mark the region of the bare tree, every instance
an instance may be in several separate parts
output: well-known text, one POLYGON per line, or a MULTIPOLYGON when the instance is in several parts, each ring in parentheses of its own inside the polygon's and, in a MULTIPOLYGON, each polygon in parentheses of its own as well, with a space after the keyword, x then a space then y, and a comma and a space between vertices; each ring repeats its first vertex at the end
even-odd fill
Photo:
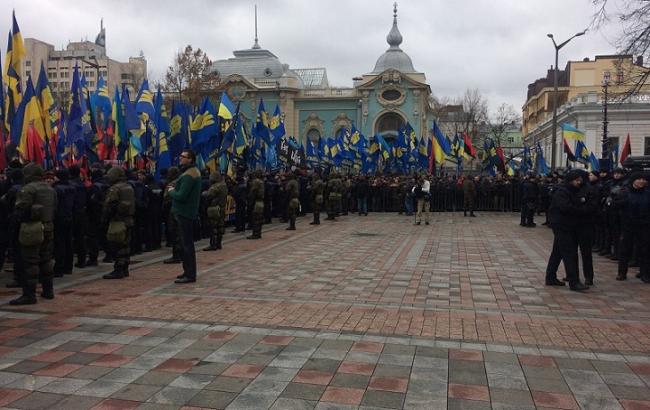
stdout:
POLYGON ((497 147, 501 146, 504 138, 508 130, 512 129, 513 125, 520 122, 520 117, 511 104, 502 103, 497 109, 488 123, 490 137, 493 139, 497 147))
POLYGON ((639 92, 650 76, 650 70, 643 67, 642 60, 649 61, 650 55, 650 2, 642 0, 620 0, 615 2, 608 0, 592 0, 595 10, 591 27, 598 29, 613 21, 621 24, 623 28, 622 33, 615 41, 618 53, 622 55, 642 56, 635 64, 629 59, 620 59, 616 64, 617 71, 621 73, 624 79, 619 85, 627 86, 620 97, 626 99, 639 92))
POLYGON ((486 99, 484 99, 481 93, 478 89, 468 89, 466 91, 461 99, 460 103, 463 107, 463 111, 464 113, 460 129, 460 131, 465 132, 474 140, 478 135, 480 124, 487 121, 488 117, 488 104, 486 99))
POLYGON ((207 54, 199 48, 194 50, 191 45, 187 45, 183 51, 177 53, 171 66, 169 66, 165 75, 164 86, 164 91, 177 94, 179 99, 191 102, 193 104, 198 104, 203 94, 217 85, 220 79, 217 73, 211 70, 212 63, 207 54))

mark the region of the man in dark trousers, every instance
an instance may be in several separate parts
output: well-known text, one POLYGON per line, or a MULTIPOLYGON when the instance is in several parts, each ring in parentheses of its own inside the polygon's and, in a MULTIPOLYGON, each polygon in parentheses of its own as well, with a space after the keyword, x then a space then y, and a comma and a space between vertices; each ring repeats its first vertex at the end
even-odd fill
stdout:
POLYGON ((174 283, 182 284, 196 282, 196 259, 194 243, 194 222, 198 214, 201 195, 201 175, 195 164, 196 158, 194 151, 187 149, 180 154, 180 166, 182 173, 177 180, 175 185, 168 193, 172 200, 172 207, 171 211, 176 219, 182 251, 183 274, 179 275, 174 283))
MULTIPOLYGON (((75 190, 69 183, 69 171, 64 168, 56 171, 56 182, 54 182, 53 187, 57 194, 58 205, 55 211, 54 224, 54 277, 61 277, 65 274, 72 274, 74 256, 72 244, 72 224, 75 190)), ((48 180, 55 180, 53 174, 48 180)))
POLYGON ((520 225, 526 227, 535 227, 534 219, 535 209, 538 198, 538 187, 532 176, 527 174, 524 178, 521 188, 521 220, 520 225))
POLYGON ((650 241, 650 191, 648 187, 649 175, 637 171, 631 174, 628 185, 617 200, 617 206, 620 210, 622 231, 619 249, 618 270, 617 280, 626 280, 628 267, 634 246, 638 249, 637 256, 640 269, 639 278, 646 283, 650 283, 649 245, 650 241))
POLYGON ((237 177, 233 195, 235 202, 235 228, 232 233, 244 232, 246 227, 247 207, 247 195, 248 189, 246 181, 240 172, 237 177))
POLYGON ((74 267, 83 268, 86 266, 86 258, 87 254, 86 243, 87 208, 87 190, 84 182, 81 178, 81 171, 78 165, 72 165, 69 167, 70 179, 70 184, 75 190, 73 220, 73 246, 78 260, 74 267))
POLYGON ((553 231, 554 237, 553 248, 548 263, 546 273, 546 286, 564 286, 565 283, 557 279, 557 271, 560 261, 563 261, 569 286, 572 291, 584 291, 589 288, 580 282, 578 274, 578 226, 581 217, 585 216, 587 212, 585 204, 585 198, 578 195, 584 176, 584 170, 572 170, 567 173, 564 184, 558 187, 552 198, 549 210, 549 223, 553 231))

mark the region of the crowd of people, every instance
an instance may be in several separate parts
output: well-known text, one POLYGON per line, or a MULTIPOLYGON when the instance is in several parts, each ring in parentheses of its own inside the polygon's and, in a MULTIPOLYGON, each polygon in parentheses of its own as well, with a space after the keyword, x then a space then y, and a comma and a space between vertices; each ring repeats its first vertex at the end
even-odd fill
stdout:
POLYGON ((164 170, 158 178, 145 170, 134 171, 118 166, 96 164, 86 170, 76 165, 46 172, 37 164, 14 161, 0 175, 0 270, 6 261, 13 264, 13 280, 7 286, 22 289, 22 295, 11 304, 35 304, 37 283, 42 284, 41 298, 54 298, 53 280, 80 268, 113 262, 113 272, 104 275, 104 279, 122 279, 129 276, 129 256, 160 249, 164 244, 173 250, 164 264, 182 264, 183 272, 175 279, 178 284, 196 282, 196 261, 194 241, 209 237, 209 244, 203 251, 221 250, 226 226, 231 224, 235 233, 251 229, 250 240, 262 238, 262 225, 276 218, 288 224, 287 230, 295 230, 297 216, 311 214, 311 224, 320 224, 320 213, 325 210, 328 221, 349 213, 392 212, 415 216, 414 224, 430 224, 430 212, 463 211, 464 216, 475 217, 475 211, 521 212, 521 226, 535 227, 534 217, 543 213, 554 233, 554 245, 547 270, 546 284, 552 286, 565 285, 556 277, 559 264, 563 260, 571 290, 584 290, 593 283, 592 251, 619 261, 618 280, 626 280, 629 266, 640 266, 640 279, 650 284, 648 253, 650 225, 650 194, 645 173, 634 172, 628 177, 625 170, 617 169, 611 174, 572 170, 565 175, 538 176, 392 175, 345 175, 333 171, 324 174, 301 168, 283 172, 239 171, 233 177, 198 170, 194 152, 186 150, 181 153, 178 166, 164 170), (584 283, 578 279, 578 248, 582 255, 584 283))

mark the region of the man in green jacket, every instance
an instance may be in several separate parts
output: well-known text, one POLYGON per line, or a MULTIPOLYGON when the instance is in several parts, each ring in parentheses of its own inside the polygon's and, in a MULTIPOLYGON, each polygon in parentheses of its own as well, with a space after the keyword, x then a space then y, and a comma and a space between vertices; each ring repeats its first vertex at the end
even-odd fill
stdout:
POLYGON ((177 221, 178 233, 182 250, 182 256, 183 274, 179 275, 174 283, 191 283, 196 281, 196 260, 194 244, 194 222, 198 214, 201 192, 201 176, 199 171, 195 164, 196 160, 196 154, 191 150, 187 149, 182 151, 180 158, 180 167, 182 172, 181 176, 177 179, 174 187, 169 189, 168 193, 172 201, 172 205, 171 212, 177 221))

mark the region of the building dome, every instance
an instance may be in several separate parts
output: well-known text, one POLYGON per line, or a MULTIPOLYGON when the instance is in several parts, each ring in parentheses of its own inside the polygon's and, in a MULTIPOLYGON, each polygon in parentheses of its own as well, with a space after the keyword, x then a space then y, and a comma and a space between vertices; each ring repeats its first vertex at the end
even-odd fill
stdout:
POLYGON ((412 73, 416 72, 413 66, 411 59, 399 46, 402 42, 403 38, 397 26, 397 6, 395 2, 394 8, 393 25, 386 39, 390 47, 378 58, 372 73, 377 74, 389 69, 394 69, 406 73, 412 73))

